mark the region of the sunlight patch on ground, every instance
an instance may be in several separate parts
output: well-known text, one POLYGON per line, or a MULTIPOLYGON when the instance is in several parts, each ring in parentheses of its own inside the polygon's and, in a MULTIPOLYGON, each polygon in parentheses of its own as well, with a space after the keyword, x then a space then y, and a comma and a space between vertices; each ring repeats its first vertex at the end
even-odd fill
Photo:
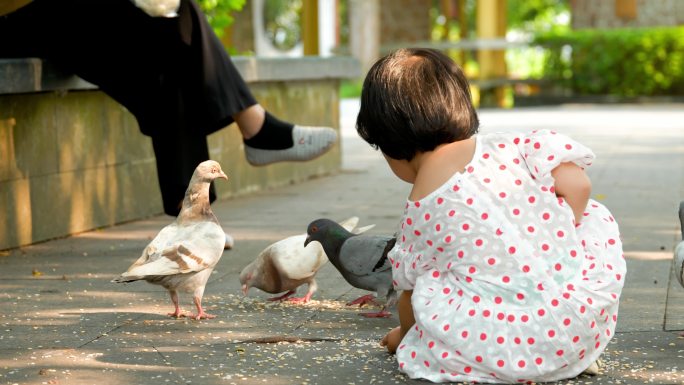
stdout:
POLYGON ((639 251, 629 251, 624 253, 626 259, 630 259, 650 261, 664 260, 668 260, 673 258, 673 254, 670 252, 661 252, 639 251))

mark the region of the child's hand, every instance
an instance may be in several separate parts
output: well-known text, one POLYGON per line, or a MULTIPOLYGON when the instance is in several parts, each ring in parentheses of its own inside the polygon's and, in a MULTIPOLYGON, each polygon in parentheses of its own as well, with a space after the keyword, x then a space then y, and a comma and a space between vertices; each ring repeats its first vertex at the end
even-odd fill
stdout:
POLYGON ((402 339, 401 331, 401 327, 396 327, 389 331, 383 338, 380 343, 380 345, 386 347, 390 354, 394 354, 396 351, 402 339))

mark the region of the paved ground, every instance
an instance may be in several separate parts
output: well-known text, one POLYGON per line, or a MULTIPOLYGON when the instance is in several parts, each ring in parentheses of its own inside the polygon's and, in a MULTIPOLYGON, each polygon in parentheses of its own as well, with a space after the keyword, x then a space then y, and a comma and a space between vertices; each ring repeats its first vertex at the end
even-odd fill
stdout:
MULTIPOLYGON (((346 284, 328 263, 319 273, 319 291, 307 306, 265 302, 268 295, 254 290, 247 299, 239 294, 238 272, 267 245, 284 237, 304 232, 309 221, 322 216, 341 219, 357 214, 363 224, 376 223, 373 233, 392 233, 402 211, 409 186, 393 177, 379 155, 359 140, 353 130, 356 103, 348 101, 342 103, 344 168, 339 174, 247 197, 216 203, 213 208, 225 228, 238 241, 234 250, 225 252, 206 290, 205 304, 218 318, 208 321, 173 320, 163 315, 172 308, 162 288, 142 283, 119 285, 108 282, 137 258, 145 245, 171 218, 160 216, 0 254, 0 384, 138 384, 142 383, 243 384, 379 384, 414 383, 397 372, 395 362, 376 343, 396 323, 397 319, 369 320, 357 316, 358 309, 344 307, 344 302, 362 293, 346 284)), ((684 289, 671 280, 671 254, 680 237, 676 212, 680 199, 684 198, 684 109, 682 105, 610 106, 573 106, 481 111, 482 131, 551 128, 566 133, 592 147, 599 157, 591 171, 595 197, 610 207, 621 226, 629 271, 622 300, 618 332, 603 357, 605 365, 599 377, 582 377, 562 382, 568 384, 684 384, 684 289)))

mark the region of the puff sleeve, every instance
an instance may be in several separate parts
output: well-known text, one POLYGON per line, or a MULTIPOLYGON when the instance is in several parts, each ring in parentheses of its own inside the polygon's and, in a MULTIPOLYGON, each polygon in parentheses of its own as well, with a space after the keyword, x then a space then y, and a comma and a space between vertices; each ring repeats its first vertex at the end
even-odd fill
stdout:
POLYGON ((417 225, 410 215, 420 215, 407 209, 401 228, 397 233, 397 241, 394 248, 390 252, 388 256, 392 264, 393 282, 395 289, 400 290, 412 290, 416 283, 418 277, 434 267, 435 259, 425 248, 425 241, 429 235, 424 227, 417 225))
POLYGON ((584 169, 591 165, 595 157, 594 153, 590 149, 565 135, 547 130, 538 130, 522 138, 518 144, 521 153, 531 174, 538 179, 545 179, 551 177, 551 171, 562 163, 568 162, 572 162, 584 169))
POLYGON ((394 248, 389 256, 393 266, 393 285, 396 290, 411 290, 414 288, 416 280, 420 272, 415 267, 415 256, 412 255, 404 250, 394 248))

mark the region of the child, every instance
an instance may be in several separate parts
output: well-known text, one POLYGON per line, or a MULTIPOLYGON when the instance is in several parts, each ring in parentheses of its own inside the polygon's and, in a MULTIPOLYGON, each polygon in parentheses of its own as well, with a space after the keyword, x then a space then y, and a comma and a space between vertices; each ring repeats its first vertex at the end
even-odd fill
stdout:
POLYGON ((364 82, 357 124, 359 135, 383 153, 391 169, 400 179, 413 184, 398 234, 396 245, 390 253, 395 288, 404 290, 398 304, 400 326, 389 332, 380 343, 392 353, 396 352, 400 370, 412 378, 421 378, 436 382, 471 381, 492 383, 528 381, 545 382, 574 377, 587 369, 597 372, 596 361, 614 334, 620 293, 624 282, 625 268, 617 223, 605 207, 589 199, 591 184, 583 169, 595 158, 589 149, 563 135, 547 131, 477 135, 479 121, 471 102, 468 83, 459 67, 441 52, 427 49, 402 49, 379 60, 371 69, 364 82))

